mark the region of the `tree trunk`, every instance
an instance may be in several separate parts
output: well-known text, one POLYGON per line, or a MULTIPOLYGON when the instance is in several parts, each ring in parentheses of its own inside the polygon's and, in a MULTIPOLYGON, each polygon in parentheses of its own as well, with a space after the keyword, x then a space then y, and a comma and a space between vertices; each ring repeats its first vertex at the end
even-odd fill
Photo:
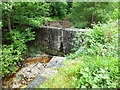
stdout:
POLYGON ((94 20, 94 16, 92 14, 91 20, 91 24, 93 24, 94 20))
POLYGON ((11 32, 12 31, 11 28, 11 22, 10 18, 12 13, 12 6, 11 4, 8 16, 8 31, 11 32))

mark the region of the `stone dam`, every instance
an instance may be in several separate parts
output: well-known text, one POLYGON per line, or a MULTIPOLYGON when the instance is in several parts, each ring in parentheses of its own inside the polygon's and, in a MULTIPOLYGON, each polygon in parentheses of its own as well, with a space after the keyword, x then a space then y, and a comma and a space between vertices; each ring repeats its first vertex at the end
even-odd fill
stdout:
POLYGON ((75 44, 76 40, 79 44, 80 45, 85 41, 81 38, 80 37, 87 31, 84 29, 70 28, 66 28, 50 27, 44 26, 38 29, 33 30, 35 31, 35 40, 30 43, 33 45, 35 45, 33 46, 37 48, 42 47, 42 48, 44 47, 48 49, 53 50, 57 52, 60 52, 66 54, 73 52, 73 50, 72 49, 76 46, 72 45, 75 44), (75 35, 78 33, 83 33, 79 36, 75 35), (72 39, 76 38, 75 39, 75 40, 72 39))

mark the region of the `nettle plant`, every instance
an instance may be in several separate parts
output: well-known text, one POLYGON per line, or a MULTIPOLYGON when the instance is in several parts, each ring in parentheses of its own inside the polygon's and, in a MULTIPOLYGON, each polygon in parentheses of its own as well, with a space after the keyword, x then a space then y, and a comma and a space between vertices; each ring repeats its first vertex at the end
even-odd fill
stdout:
POLYGON ((85 57, 84 58, 84 64, 81 66, 80 67, 78 70, 77 74, 78 82, 77 88, 81 87, 82 88, 114 88, 118 87, 118 81, 119 83, 118 76, 118 72, 119 74, 118 67, 118 60, 116 58, 112 57, 104 57, 100 56, 92 57, 87 56, 85 57))
POLYGON ((12 41, 14 41, 10 44, 12 45, 3 45, 2 48, 2 75, 3 77, 9 74, 10 73, 16 73, 14 72, 18 69, 18 65, 17 63, 23 60, 22 56, 25 52, 26 54, 27 48, 27 47, 25 43, 28 41, 34 40, 34 32, 31 31, 31 28, 27 28, 23 31, 25 32, 23 32, 19 30, 12 30, 12 32, 10 32, 12 36, 12 41))
POLYGON ((93 29, 88 29, 88 31, 86 35, 87 37, 86 39, 88 43, 84 46, 88 49, 87 50, 86 54, 94 55, 109 56, 116 56, 117 58, 118 48, 118 29, 117 22, 113 21, 115 22, 111 21, 113 22, 109 22, 105 24, 100 24, 100 23, 96 25, 94 25, 93 29))
POLYGON ((82 33, 78 33, 77 35, 79 38, 76 43, 74 43, 75 48, 74 49, 75 51, 79 49, 81 47, 79 46, 84 46, 85 49, 81 52, 78 53, 82 55, 84 54, 87 55, 93 55, 108 56, 113 56, 117 57, 118 53, 117 55, 118 51, 118 29, 117 22, 113 21, 115 22, 112 21, 110 22, 108 22, 104 24, 98 23, 100 24, 95 25, 94 23, 93 28, 93 29, 88 28, 86 33, 83 34, 85 35, 81 37, 82 33), (80 43, 82 39, 83 40, 85 41, 82 43, 80 43))

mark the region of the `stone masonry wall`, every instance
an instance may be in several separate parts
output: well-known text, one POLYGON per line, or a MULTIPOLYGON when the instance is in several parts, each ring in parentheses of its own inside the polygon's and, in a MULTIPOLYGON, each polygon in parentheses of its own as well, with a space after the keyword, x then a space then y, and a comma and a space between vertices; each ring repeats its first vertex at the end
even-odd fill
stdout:
POLYGON ((72 48, 74 48, 73 44, 76 42, 72 39, 75 38, 77 38, 76 35, 77 32, 80 32, 85 33, 87 31, 84 29, 74 29, 66 28, 66 29, 54 27, 43 27, 41 28, 38 30, 38 29, 34 32, 36 32, 36 37, 34 38, 36 38, 34 42, 35 45, 36 43, 36 47, 39 47, 39 45, 42 45, 49 49, 56 50, 54 51, 62 52, 66 54, 70 53, 72 52, 72 48))

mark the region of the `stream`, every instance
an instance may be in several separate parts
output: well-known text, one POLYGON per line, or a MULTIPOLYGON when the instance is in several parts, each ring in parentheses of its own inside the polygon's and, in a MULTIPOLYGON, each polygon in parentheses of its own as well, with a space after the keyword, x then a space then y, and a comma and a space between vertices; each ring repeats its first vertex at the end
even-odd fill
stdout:
POLYGON ((31 58, 29 58, 23 62, 23 66, 19 67, 17 71, 16 72, 16 73, 8 75, 4 80, 2 83, 2 87, 5 88, 24 88, 22 87, 27 88, 35 88, 39 85, 43 83, 43 82, 48 80, 54 75, 58 73, 58 69, 57 68, 59 68, 62 64, 65 59, 66 61, 66 58, 65 57, 55 56, 49 57, 49 55, 45 54, 37 54, 35 57, 31 58), (55 66, 56 68, 54 68, 55 66))

